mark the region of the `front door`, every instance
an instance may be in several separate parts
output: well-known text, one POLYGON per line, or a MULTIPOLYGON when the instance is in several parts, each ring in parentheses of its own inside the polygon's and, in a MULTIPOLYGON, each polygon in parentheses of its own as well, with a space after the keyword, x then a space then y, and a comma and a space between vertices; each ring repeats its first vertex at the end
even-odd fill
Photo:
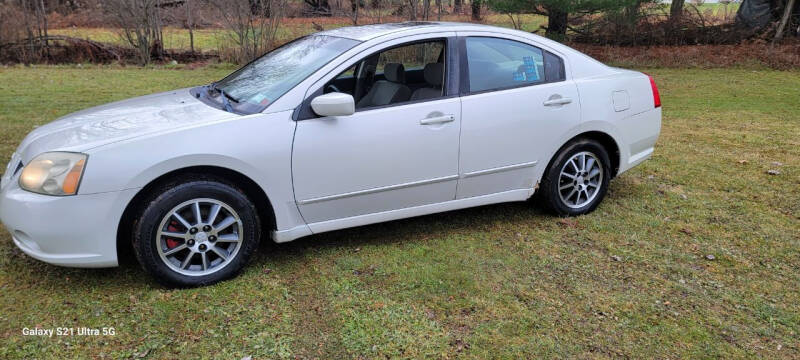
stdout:
POLYGON ((347 92, 355 96, 356 113, 350 116, 328 117, 312 117, 298 121, 294 143, 292 165, 296 201, 305 221, 310 224, 454 200, 458 175, 459 134, 461 115, 460 101, 457 96, 445 97, 446 39, 440 39, 396 46, 370 54, 324 86, 324 92, 347 92), (356 84, 349 90, 337 88, 336 79, 354 76, 356 84))

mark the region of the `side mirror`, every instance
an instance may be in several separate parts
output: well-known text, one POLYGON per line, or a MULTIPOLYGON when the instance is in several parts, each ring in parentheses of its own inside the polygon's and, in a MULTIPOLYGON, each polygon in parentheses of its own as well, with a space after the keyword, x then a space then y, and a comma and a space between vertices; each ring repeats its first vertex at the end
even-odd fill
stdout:
POLYGON ((315 97, 311 102, 311 108, 318 116, 345 116, 352 115, 355 111, 354 99, 351 95, 343 93, 335 92, 315 97))

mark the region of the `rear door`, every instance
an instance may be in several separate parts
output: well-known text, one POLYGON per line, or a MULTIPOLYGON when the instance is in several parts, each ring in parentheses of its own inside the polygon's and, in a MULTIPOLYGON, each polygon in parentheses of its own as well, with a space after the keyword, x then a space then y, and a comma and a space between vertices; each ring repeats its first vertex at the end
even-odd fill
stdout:
POLYGON ((578 92, 574 83, 567 79, 563 58, 533 43, 526 39, 478 33, 459 33, 459 48, 468 64, 461 70, 462 118, 460 149, 460 177, 457 194, 459 199, 513 190, 534 188, 535 169, 547 165, 549 155, 567 131, 579 125, 580 117, 578 92))

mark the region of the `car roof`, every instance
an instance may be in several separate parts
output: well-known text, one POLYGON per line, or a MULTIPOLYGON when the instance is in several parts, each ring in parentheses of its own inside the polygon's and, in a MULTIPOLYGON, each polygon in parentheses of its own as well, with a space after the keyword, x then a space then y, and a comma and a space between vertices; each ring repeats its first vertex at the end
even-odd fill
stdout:
POLYGON ((570 59, 572 77, 577 78, 596 76, 617 71, 580 52, 565 45, 538 35, 518 30, 494 26, 470 23, 448 22, 418 22, 411 22, 376 24, 344 27, 321 32, 313 35, 328 35, 351 39, 363 42, 383 41, 382 37, 391 36, 402 36, 402 33, 419 33, 443 31, 464 32, 481 32, 510 35, 535 40, 538 44, 546 46, 553 50, 570 59))
POLYGON ((443 30, 451 30, 447 28, 463 30, 501 30, 504 28, 478 24, 451 22, 440 22, 415 21, 411 22, 389 23, 342 27, 317 33, 314 35, 325 35, 341 37, 362 41, 367 41, 379 37, 394 33, 425 28, 439 28, 443 30))

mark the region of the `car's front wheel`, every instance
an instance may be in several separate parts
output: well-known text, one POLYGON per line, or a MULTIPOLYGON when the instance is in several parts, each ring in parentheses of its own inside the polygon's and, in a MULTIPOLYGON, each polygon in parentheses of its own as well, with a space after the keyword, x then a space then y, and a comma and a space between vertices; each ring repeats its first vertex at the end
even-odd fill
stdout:
POLYGON ((599 142, 589 139, 578 139, 566 145, 556 156, 546 171, 540 187, 540 197, 545 206, 558 215, 573 216, 585 214, 594 210, 605 196, 611 176, 609 156, 605 149, 599 142))
POLYGON ((200 175, 183 177, 197 180, 165 184, 155 189, 145 202, 139 218, 134 225, 133 244, 137 258, 144 269, 158 281, 166 286, 186 287, 206 285, 233 277, 244 267, 259 245, 260 227, 258 215, 254 205, 240 189, 222 179, 208 178, 200 175))

